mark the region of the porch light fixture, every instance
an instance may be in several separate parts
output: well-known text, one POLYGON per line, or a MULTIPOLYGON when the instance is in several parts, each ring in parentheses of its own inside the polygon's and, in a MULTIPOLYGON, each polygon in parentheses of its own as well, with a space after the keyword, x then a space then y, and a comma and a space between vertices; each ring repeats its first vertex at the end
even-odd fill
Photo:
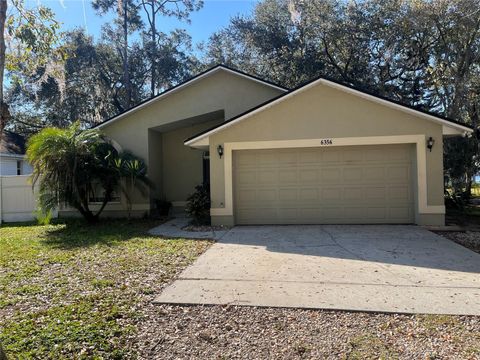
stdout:
POLYGON ((220 158, 222 158, 224 151, 224 150, 222 145, 218 145, 217 148, 217 152, 220 158))
POLYGON ((432 137, 428 137, 430 138, 427 141, 427 147, 431 153, 434 144, 435 142, 435 141, 432 137))

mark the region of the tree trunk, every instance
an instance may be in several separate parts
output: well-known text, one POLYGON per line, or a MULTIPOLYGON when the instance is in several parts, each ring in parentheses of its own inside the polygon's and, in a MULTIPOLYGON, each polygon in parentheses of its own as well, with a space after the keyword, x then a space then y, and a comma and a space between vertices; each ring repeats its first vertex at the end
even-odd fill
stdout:
POLYGON ((126 92, 125 97, 125 109, 129 109, 131 104, 131 97, 132 93, 131 89, 130 78, 128 63, 128 0, 124 0, 123 5, 124 3, 123 16, 123 62, 124 80, 124 84, 126 92))
POLYGON ((150 0, 150 2, 152 13, 151 21, 150 25, 151 29, 151 40, 152 44, 151 55, 151 96, 154 97, 156 92, 156 58, 157 50, 156 52, 157 47, 156 40, 156 27, 155 0, 150 0))
POLYGON ((8 106, 4 101, 3 87, 4 83, 5 59, 5 53, 6 49, 5 42, 5 28, 6 16, 8 4, 7 0, 0 0, 0 140, 3 136, 3 131, 10 117, 8 106))
POLYGON ((7 357, 2 348, 1 343, 0 345, 0 360, 7 360, 7 357))

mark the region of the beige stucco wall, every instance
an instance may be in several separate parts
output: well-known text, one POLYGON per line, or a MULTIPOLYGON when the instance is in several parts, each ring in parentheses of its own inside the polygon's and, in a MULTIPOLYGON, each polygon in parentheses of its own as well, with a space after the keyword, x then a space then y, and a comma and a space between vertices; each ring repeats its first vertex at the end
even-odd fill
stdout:
MULTIPOLYGON (((427 173, 427 205, 443 205, 443 169, 442 126, 438 124, 333 88, 320 84, 309 89, 210 136, 210 150, 213 155, 217 145, 233 142, 331 138, 362 137, 424 134, 427 139, 431 135, 436 141, 432 153, 424 148, 418 151, 426 151, 427 173)), ((225 204, 224 159, 217 156, 211 156, 211 188, 212 208, 222 208, 225 204)), ((434 215, 424 216, 417 214, 418 223, 423 217, 427 222, 439 224, 444 221, 444 215, 434 215)), ((232 224, 233 216, 213 216, 213 223, 232 224)))
MULTIPOLYGON (((281 90, 272 87, 225 71, 220 70, 162 98, 120 119, 109 123, 101 127, 103 132, 121 146, 122 150, 128 150, 145 160, 149 168, 149 174, 156 186, 150 197, 152 198, 164 195, 167 199, 175 201, 186 200, 186 194, 191 192, 193 184, 201 180, 202 175, 201 160, 201 151, 190 149, 183 145, 183 141, 188 137, 196 134, 204 129, 209 125, 214 126, 216 122, 198 125, 187 125, 186 129, 164 134, 158 132, 158 128, 175 122, 220 110, 224 111, 224 120, 239 114, 280 94, 281 90)), ((150 204, 148 197, 135 197, 135 204, 150 204)), ((107 210, 115 210, 113 206, 108 205, 107 210)))
MULTIPOLYGON (((163 186, 162 191, 162 195, 168 200, 174 203, 183 203, 194 190, 195 186, 201 184, 203 180, 203 162, 202 160, 204 151, 188 147, 183 144, 185 139, 223 122, 223 119, 216 120, 167 132, 162 134, 162 162, 163 164, 161 173, 163 186)), ((158 158, 155 156, 150 156, 154 159, 158 158)))

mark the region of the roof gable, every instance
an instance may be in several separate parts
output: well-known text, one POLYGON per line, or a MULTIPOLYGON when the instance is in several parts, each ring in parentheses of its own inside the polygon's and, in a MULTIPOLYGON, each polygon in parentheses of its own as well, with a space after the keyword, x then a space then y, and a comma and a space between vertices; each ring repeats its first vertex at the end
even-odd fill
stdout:
POLYGON ((193 146, 198 145, 205 145, 205 139, 212 135, 225 129, 258 113, 266 110, 292 97, 300 95, 303 92, 317 85, 322 84, 339 90, 391 108, 399 110, 429 121, 433 121, 442 125, 444 134, 448 135, 470 133, 474 130, 469 126, 453 120, 415 108, 383 97, 378 96, 326 78, 320 77, 278 96, 223 123, 185 140, 185 145, 193 146))
POLYGON ((19 134, 6 130, 4 130, 0 140, 0 153, 4 154, 17 155, 24 155, 26 150, 25 145, 25 138, 19 134))
POLYGON ((108 119, 101 123, 94 126, 95 127, 102 128, 135 112, 151 104, 183 89, 195 83, 220 71, 221 71, 253 81, 278 90, 284 92, 288 92, 287 88, 281 86, 235 69, 233 69, 223 65, 217 65, 165 91, 151 98, 146 100, 127 110, 108 119))

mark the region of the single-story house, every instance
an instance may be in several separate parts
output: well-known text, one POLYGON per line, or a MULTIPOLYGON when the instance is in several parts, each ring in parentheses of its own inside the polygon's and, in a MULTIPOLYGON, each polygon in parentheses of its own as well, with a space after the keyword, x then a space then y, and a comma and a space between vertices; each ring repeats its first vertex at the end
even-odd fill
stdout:
MULTIPOLYGON (((202 182, 210 183, 212 224, 353 224, 408 223, 436 225, 444 224, 443 138, 449 136, 463 136, 472 132, 472 128, 464 124, 410 107, 321 77, 295 89, 289 89, 227 67, 218 65, 98 125, 119 148, 131 151, 147 161, 150 179, 156 184, 149 197, 136 194, 132 210, 140 215, 151 210, 154 198, 166 198, 176 207, 184 207, 189 194, 202 182)), ((109 205, 106 213, 119 214, 125 209, 121 198, 118 203, 109 205)))
POLYGON ((0 137, 0 176, 21 175, 27 175, 32 173, 32 166, 26 161, 25 150, 26 150, 25 143, 25 139, 22 135, 6 130, 4 130, 0 137))

